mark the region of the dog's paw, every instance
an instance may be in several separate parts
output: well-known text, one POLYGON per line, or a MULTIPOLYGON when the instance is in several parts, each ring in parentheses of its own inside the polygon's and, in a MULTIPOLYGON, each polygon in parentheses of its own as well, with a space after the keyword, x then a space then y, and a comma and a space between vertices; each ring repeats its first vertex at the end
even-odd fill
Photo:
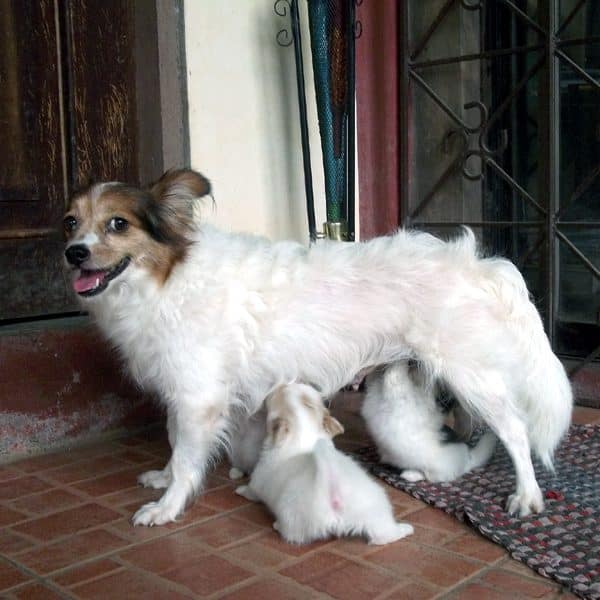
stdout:
POLYGON ((513 515, 518 515, 522 518, 534 513, 538 513, 544 511, 544 502, 541 490, 538 488, 528 493, 516 493, 509 496, 506 507, 507 512, 513 515))
POLYGON ((425 479, 425 475, 421 471, 415 470, 403 470, 400 475, 401 478, 409 482, 417 482, 425 479))
POLYGON ((229 471, 229 478, 233 480, 241 479, 246 475, 243 471, 236 467, 232 467, 229 471))
POLYGON ((145 487, 157 489, 163 489, 168 487, 170 483, 170 475, 167 469, 161 470, 153 470, 147 471, 139 475, 137 479, 138 483, 145 487))
POLYGON ((414 529, 409 523, 398 523, 383 534, 375 535, 371 535, 368 541, 369 545, 383 545, 395 542, 414 533, 414 529))
POLYGON ((156 502, 151 502, 144 505, 133 515, 132 522, 134 526, 148 526, 161 525, 175 521, 178 515, 178 511, 169 506, 165 506, 160 500, 156 502))

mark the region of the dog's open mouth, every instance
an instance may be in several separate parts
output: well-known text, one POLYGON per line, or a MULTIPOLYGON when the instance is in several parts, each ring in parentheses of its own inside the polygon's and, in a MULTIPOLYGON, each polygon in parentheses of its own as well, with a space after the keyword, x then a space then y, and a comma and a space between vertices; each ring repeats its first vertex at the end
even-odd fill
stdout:
POLYGON ((73 280, 73 288, 79 295, 88 297, 93 296, 103 291, 107 288, 109 282, 120 274, 126 269, 130 262, 130 257, 126 257, 114 266, 108 269, 92 270, 81 269, 78 276, 73 280))

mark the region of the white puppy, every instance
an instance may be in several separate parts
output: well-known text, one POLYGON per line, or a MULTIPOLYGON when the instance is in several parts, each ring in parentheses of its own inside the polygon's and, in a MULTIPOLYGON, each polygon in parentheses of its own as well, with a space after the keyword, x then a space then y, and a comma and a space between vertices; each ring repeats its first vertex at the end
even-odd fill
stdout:
POLYGON ((413 526, 395 521, 391 505, 385 493, 353 460, 335 449, 331 438, 344 430, 323 405, 319 393, 311 387, 299 383, 279 387, 267 400, 267 434, 259 460, 247 485, 239 487, 235 492, 251 500, 264 502, 277 518, 273 526, 287 542, 303 544, 331 536, 364 535, 371 544, 385 544, 393 542, 413 533, 413 526))
POLYGON ((569 382, 544 333, 543 324, 517 268, 502 258, 481 258, 471 230, 449 243, 422 232, 407 231, 362 243, 319 243, 310 248, 291 242, 272 243, 260 237, 222 232, 197 222, 195 199, 211 192, 207 180, 193 170, 168 171, 152 188, 142 189, 115 182, 95 184, 75 195, 63 222, 67 239, 65 254, 75 292, 106 336, 118 349, 137 384, 158 393, 168 412, 172 457, 165 469, 142 477, 142 482, 168 487, 159 501, 143 505, 133 518, 136 525, 156 525, 174 521, 201 487, 211 458, 232 428, 232 408, 243 404, 248 413, 257 412, 269 391, 282 382, 305 381, 327 396, 336 392, 364 368, 414 358, 422 364, 430 381, 442 380, 470 413, 482 418, 505 444, 516 469, 516 491, 508 498, 507 509, 524 515, 543 509, 543 497, 535 477, 530 454, 531 449, 551 469, 553 453, 571 421, 572 396, 569 382))
POLYGON ((416 369, 410 368, 408 361, 401 361, 376 371, 367 377, 367 392, 361 411, 368 430, 376 444, 382 461, 402 469, 401 477, 409 481, 429 480, 433 482, 453 480, 474 468, 484 465, 492 456, 496 443, 496 436, 490 432, 484 434, 475 447, 471 448, 465 443, 448 441, 448 434, 444 430, 444 415, 436 401, 433 387, 425 385, 416 369))

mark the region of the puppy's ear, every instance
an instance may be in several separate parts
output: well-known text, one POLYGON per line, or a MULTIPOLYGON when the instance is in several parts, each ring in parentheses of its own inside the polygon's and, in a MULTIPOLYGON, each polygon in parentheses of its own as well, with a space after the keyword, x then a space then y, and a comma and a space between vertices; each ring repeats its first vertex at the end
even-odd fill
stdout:
POLYGON ((314 411, 315 410, 319 408, 322 404, 320 401, 319 404, 315 404, 314 400, 308 395, 306 394, 302 394, 301 399, 302 404, 307 408, 314 411))
POLYGON ((280 444, 288 435, 290 430, 289 421, 286 419, 279 417, 268 421, 267 430, 267 434, 271 439, 274 445, 280 444))
POLYGON ((323 427, 325 431, 329 434, 331 438, 344 433, 344 428, 340 422, 329 414, 326 414, 323 419, 323 427))

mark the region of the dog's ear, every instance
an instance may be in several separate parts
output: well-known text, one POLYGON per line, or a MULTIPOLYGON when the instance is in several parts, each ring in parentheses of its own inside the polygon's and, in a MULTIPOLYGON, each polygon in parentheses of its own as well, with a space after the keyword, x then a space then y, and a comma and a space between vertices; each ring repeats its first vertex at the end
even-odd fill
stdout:
POLYGON ((154 184, 149 188, 150 202, 144 207, 143 216, 148 230, 157 241, 170 244, 184 249, 188 242, 188 236, 194 229, 196 224, 195 215, 195 200, 210 193, 210 184, 206 178, 197 172, 187 169, 169 170, 154 184))
POLYGON ((271 439, 274 445, 278 445, 288 436, 290 429, 289 420, 279 417, 268 421, 267 426, 267 434, 271 439))
POLYGON ((323 419, 323 427, 325 431, 329 434, 331 438, 344 433, 344 428, 340 422, 329 414, 327 413, 323 419))
POLYGON ((190 204, 192 200, 211 194, 211 183, 201 174, 190 169, 171 169, 164 173, 160 179, 151 187, 150 191, 156 200, 164 202, 169 202, 175 199, 179 201, 188 201, 190 204))

